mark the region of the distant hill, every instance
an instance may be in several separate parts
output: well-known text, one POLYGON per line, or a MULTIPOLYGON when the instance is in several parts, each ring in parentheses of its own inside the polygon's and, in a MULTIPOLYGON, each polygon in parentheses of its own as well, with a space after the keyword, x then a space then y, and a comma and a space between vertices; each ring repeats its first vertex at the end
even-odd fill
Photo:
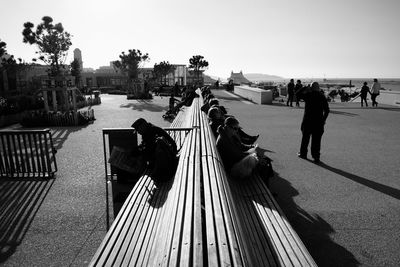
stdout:
POLYGON ((206 75, 204 73, 204 83, 207 84, 214 84, 217 80, 214 76, 206 75))
POLYGON ((264 74, 258 73, 246 73, 248 74, 243 74, 247 79, 253 82, 270 81, 280 80, 284 80, 285 78, 279 76, 273 75, 264 74))

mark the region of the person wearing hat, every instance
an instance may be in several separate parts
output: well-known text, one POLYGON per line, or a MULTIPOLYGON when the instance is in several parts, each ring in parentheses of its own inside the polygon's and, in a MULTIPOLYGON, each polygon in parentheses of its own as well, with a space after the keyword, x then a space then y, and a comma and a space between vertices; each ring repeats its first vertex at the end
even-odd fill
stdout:
POLYGON ((176 164, 177 147, 175 142, 169 134, 163 129, 148 122, 144 118, 139 118, 131 125, 142 137, 142 141, 138 148, 143 154, 148 163, 149 168, 153 169, 151 177, 157 181, 165 181, 169 179, 171 175, 175 172, 176 164))

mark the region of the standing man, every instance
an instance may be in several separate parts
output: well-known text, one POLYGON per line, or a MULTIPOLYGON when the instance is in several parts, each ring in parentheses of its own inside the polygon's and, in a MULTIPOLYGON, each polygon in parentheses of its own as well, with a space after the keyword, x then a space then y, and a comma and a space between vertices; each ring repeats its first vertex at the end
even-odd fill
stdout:
POLYGON ((318 82, 313 82, 309 90, 302 89, 302 90, 299 94, 305 102, 305 106, 302 124, 301 125, 302 137, 300 151, 298 154, 299 158, 307 159, 308 145, 311 137, 311 154, 313 158, 315 163, 320 163, 320 155, 321 139, 324 132, 324 126, 330 110, 328 104, 327 100, 324 94, 320 89, 318 82))
POLYGON ((290 106, 293 107, 292 102, 293 104, 294 92, 295 86, 294 81, 295 80, 291 79, 287 86, 287 92, 288 96, 286 105, 289 106, 289 102, 290 104, 290 106))
POLYGON ((296 101, 296 107, 300 107, 300 105, 299 100, 300 100, 298 95, 301 90, 303 87, 301 83, 301 80, 297 80, 294 91, 295 91, 296 101))
POLYGON ((380 93, 381 86, 377 79, 375 78, 371 88, 371 94, 372 106, 376 106, 377 108, 378 104, 376 101, 376 98, 380 93))
POLYGON ((367 98, 367 94, 370 93, 369 87, 367 86, 367 82, 364 82, 364 83, 361 89, 360 93, 361 103, 361 107, 363 107, 363 102, 365 102, 366 107, 368 107, 367 98))

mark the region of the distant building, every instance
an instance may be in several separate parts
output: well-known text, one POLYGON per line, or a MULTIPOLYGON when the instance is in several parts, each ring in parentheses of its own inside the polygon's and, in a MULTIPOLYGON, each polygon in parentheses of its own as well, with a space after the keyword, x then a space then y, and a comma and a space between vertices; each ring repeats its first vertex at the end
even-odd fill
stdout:
POLYGON ((74 52, 74 60, 77 60, 79 63, 80 69, 83 70, 83 66, 82 55, 81 50, 79 48, 75 48, 77 49, 74 49, 73 54, 74 52))
POLYGON ((228 80, 232 80, 235 85, 240 85, 244 84, 249 85, 252 83, 246 78, 245 78, 241 70, 239 73, 234 73, 232 70, 230 77, 229 76, 228 80))

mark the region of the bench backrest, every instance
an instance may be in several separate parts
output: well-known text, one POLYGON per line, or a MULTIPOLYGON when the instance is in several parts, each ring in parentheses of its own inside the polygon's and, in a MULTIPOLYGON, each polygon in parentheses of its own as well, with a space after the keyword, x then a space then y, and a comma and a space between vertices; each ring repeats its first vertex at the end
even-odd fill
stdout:
POLYGON ((28 177, 31 178, 42 177, 51 178, 57 170, 57 166, 54 147, 51 134, 49 129, 45 129, 43 130, 27 130, 19 131, 15 130, 7 131, 0 131, 0 177, 17 178, 15 177, 24 178, 28 177))

